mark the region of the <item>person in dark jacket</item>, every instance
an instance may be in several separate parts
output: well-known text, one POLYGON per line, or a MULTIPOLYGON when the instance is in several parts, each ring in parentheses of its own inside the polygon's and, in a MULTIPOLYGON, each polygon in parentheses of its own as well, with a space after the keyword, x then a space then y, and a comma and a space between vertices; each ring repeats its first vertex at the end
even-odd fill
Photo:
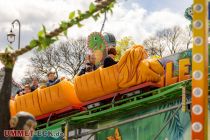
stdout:
POLYGON ((19 90, 15 93, 18 95, 22 95, 22 93, 24 90, 22 87, 21 89, 17 89, 19 90))
POLYGON ((111 66, 115 64, 116 64, 118 63, 114 60, 114 56, 115 57, 117 53, 115 48, 113 47, 112 47, 108 49, 108 55, 106 58, 105 56, 104 63, 103 67, 105 68, 111 66))
POLYGON ((55 75, 55 72, 51 71, 50 70, 47 74, 48 78, 48 82, 46 84, 47 87, 54 85, 60 82, 60 78, 59 80, 55 75))
POLYGON ((95 64, 96 60, 95 55, 93 54, 89 55, 87 57, 87 62, 82 66, 81 67, 81 68, 77 75, 80 76, 86 73, 86 72, 90 72, 96 70, 97 68, 95 64))
POLYGON ((39 82, 37 77, 35 77, 32 79, 32 83, 31 90, 32 92, 36 90, 39 86, 39 82))

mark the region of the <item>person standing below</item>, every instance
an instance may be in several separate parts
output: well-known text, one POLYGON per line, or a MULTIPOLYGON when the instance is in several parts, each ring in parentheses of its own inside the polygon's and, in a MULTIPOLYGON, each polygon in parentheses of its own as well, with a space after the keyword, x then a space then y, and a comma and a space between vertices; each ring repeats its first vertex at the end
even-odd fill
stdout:
POLYGON ((117 52, 115 48, 113 47, 112 47, 108 49, 108 56, 106 56, 104 60, 104 64, 103 67, 105 68, 111 66, 115 64, 117 64, 117 63, 114 59, 114 58, 117 54, 117 52))
POLYGON ((97 68, 95 64, 96 62, 96 58, 94 54, 89 55, 87 57, 87 61, 81 68, 77 75, 80 76, 86 73, 86 72, 90 72, 96 70, 97 68))
POLYGON ((59 79, 57 79, 59 78, 55 76, 55 72, 51 71, 50 70, 47 74, 48 80, 46 84, 47 87, 54 85, 60 82, 62 80, 59 79))
POLYGON ((32 79, 32 83, 31 90, 32 92, 36 90, 39 86, 39 82, 37 77, 35 77, 32 79))

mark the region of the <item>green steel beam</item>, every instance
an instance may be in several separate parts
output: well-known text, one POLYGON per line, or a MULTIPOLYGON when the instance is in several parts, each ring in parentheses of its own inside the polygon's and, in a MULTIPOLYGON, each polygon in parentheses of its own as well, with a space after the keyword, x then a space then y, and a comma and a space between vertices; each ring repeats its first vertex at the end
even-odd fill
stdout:
MULTIPOLYGON (((172 99, 177 96, 181 96, 181 92, 177 92, 182 90, 181 89, 181 88, 185 82, 184 82, 177 84, 172 86, 172 87, 167 90, 164 90, 158 94, 153 95, 146 98, 138 98, 138 96, 134 97, 133 96, 133 101, 125 104, 123 104, 119 106, 115 106, 109 109, 106 109, 106 110, 94 113, 93 114, 90 110, 88 115, 76 116, 72 117, 70 120, 70 122, 78 122, 82 121, 83 122, 90 121, 94 119, 104 118, 104 116, 108 115, 114 113, 112 112, 120 111, 124 112, 124 110, 129 110, 129 108, 138 107, 143 106, 141 107, 145 107, 149 106, 154 103, 161 102, 172 99)), ((160 88, 159 90, 161 90, 160 88)))

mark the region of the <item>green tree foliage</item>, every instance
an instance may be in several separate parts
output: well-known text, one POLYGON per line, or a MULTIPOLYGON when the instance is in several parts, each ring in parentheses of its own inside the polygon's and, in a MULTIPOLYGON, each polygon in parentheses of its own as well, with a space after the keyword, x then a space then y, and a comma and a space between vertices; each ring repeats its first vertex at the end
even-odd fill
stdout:
POLYGON ((121 57, 125 52, 128 48, 136 44, 134 42, 132 38, 133 37, 131 37, 126 36, 121 39, 122 40, 117 41, 116 49, 117 53, 116 57, 114 58, 118 61, 119 61, 121 57))

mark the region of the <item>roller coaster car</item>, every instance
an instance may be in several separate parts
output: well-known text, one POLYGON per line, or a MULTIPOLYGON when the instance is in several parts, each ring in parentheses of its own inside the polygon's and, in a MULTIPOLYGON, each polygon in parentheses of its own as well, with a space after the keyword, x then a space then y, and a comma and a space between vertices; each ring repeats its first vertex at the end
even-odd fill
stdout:
POLYGON ((16 114, 17 112, 21 111, 25 111, 29 112, 35 116, 40 116, 47 113, 56 111, 57 110, 64 108, 68 106, 73 106, 80 107, 81 103, 76 96, 74 90, 73 84, 70 82, 66 80, 62 80, 61 82, 55 85, 48 87, 43 87, 38 89, 33 92, 25 94, 21 96, 16 96, 14 100, 10 100, 10 111, 12 116, 16 114))
POLYGON ((144 59, 147 57, 147 53, 143 47, 138 45, 130 48, 120 60, 117 64, 107 68, 99 68, 95 71, 85 74, 81 76, 76 76, 74 79, 74 84, 66 80, 64 80, 57 84, 49 87, 44 88, 40 88, 33 92, 20 96, 16 96, 15 100, 10 102, 10 107, 12 115, 20 111, 26 111, 32 113, 36 118, 38 120, 46 118, 51 115, 56 116, 62 116, 71 113, 75 111, 80 111, 89 105, 97 106, 100 105, 99 102, 105 103, 122 98, 121 94, 122 95, 132 91, 135 91, 140 89, 145 90, 148 88, 156 88, 160 86, 154 83, 159 82, 164 72, 164 69, 157 59, 144 59))
POLYGON ((50 116, 52 121, 53 120, 62 117, 67 116, 71 114, 75 113, 89 109, 100 106, 100 105, 112 102, 118 100, 125 96, 122 95, 125 95, 129 93, 136 94, 138 94, 145 90, 150 90, 155 88, 159 88, 160 86, 159 84, 150 82, 146 82, 146 83, 141 84, 128 88, 129 89, 122 90, 108 94, 109 95, 102 96, 99 98, 94 99, 83 103, 79 106, 74 106, 70 105, 63 108, 38 116, 35 118, 39 121, 41 120, 45 120, 50 116))

